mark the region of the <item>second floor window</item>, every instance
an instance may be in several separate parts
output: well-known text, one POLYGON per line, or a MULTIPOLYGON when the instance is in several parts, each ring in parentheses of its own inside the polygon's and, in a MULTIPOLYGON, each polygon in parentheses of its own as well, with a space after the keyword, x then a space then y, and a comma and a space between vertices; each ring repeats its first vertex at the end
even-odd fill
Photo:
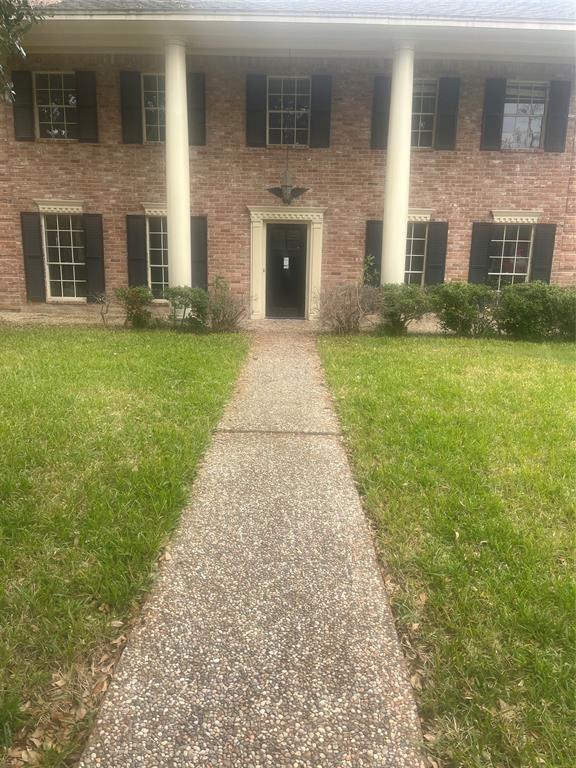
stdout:
POLYGON ((542 142, 544 119, 547 95, 547 87, 545 83, 516 82, 508 81, 506 85, 502 134, 502 149, 532 149, 539 148, 542 142))
POLYGON ((165 289, 169 286, 168 277, 168 249, 167 220, 165 216, 149 216, 147 220, 148 275, 148 283, 154 297, 157 298, 163 298, 165 289))
POLYGON ((438 84, 436 80, 415 80, 413 87, 412 130, 412 138, 411 143, 413 147, 432 147, 434 143, 434 134, 438 84))
POLYGON ((34 85, 37 125, 37 134, 39 138, 62 139, 76 139, 78 135, 78 125, 76 79, 74 72, 44 72, 35 74, 34 85))
POLYGON ((272 145, 308 145, 309 141, 311 86, 310 77, 271 77, 267 80, 267 144, 272 145))
POLYGON ((165 142, 165 76, 162 74, 142 74, 142 95, 144 111, 144 131, 145 141, 150 142, 165 142))

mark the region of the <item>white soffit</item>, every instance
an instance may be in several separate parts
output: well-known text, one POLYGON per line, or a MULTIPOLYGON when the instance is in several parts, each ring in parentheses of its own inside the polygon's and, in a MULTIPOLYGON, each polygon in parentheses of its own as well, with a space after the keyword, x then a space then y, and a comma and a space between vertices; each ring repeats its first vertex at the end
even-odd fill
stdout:
POLYGON ((525 23, 457 22, 428 20, 344 18, 252 17, 233 16, 217 18, 208 16, 181 17, 136 15, 112 17, 98 14, 89 17, 57 15, 32 28, 25 38, 25 47, 30 51, 89 51, 162 53, 166 37, 177 36, 185 41, 190 53, 284 56, 323 56, 328 55, 390 58, 399 42, 410 41, 415 47, 417 57, 549 60, 574 60, 574 26, 569 24, 525 23))
POLYGON ((542 211, 509 210, 492 210, 492 216, 495 223, 528 224, 536 224, 542 215, 542 211))

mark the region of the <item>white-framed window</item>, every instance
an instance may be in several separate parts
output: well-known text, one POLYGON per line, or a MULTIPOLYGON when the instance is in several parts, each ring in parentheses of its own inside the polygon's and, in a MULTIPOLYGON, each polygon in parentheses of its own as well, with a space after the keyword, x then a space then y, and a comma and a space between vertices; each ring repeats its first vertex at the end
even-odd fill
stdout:
POLYGON ((311 78, 306 76, 289 77, 277 76, 268 76, 267 81, 267 144, 272 145, 309 145, 311 97, 311 78))
POLYGON ((160 299, 164 298, 164 293, 169 284, 168 277, 168 247, 167 220, 166 216, 146 216, 147 238, 148 284, 155 298, 160 299))
POLYGON ((165 74, 145 73, 141 76, 142 90, 143 118, 144 136, 146 142, 165 142, 165 127, 166 123, 165 114, 165 74))
POLYGON ((502 133, 502 149, 537 149, 542 145, 544 122, 548 92, 548 83, 539 82, 507 81, 506 87, 502 133))
POLYGON ((530 224, 498 224, 494 226, 494 231, 489 248, 488 282, 498 290, 505 285, 525 282, 529 279, 534 233, 534 227, 530 224))
POLYGON ((74 72, 34 72, 34 88, 36 128, 38 138, 63 139, 78 139, 78 124, 76 78, 74 72))
POLYGON ((85 239, 83 219, 82 215, 60 213, 58 214, 42 214, 42 234, 44 251, 47 297, 51 299, 85 299, 87 295, 87 289, 85 255, 85 239))
POLYGON ((424 281, 425 263, 426 257, 428 226, 427 222, 409 222, 407 229, 406 249, 405 272, 405 283, 410 284, 423 285, 424 281))
POLYGON ((414 147, 432 147, 434 142, 434 133, 437 101, 438 81, 431 79, 415 79, 413 86, 412 125, 411 145, 414 147))

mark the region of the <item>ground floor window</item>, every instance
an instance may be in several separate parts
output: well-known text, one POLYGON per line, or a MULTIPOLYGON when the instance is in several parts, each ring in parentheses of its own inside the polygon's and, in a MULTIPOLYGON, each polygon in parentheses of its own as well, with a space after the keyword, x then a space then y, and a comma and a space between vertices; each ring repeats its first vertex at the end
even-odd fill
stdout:
POLYGON ((428 226, 426 222, 409 222, 407 231, 405 273, 405 283, 410 284, 423 285, 424 279, 428 226))
POLYGON ((165 290, 169 286, 168 275, 168 249, 167 218, 164 216, 151 216, 147 218, 147 245, 148 267, 148 284, 155 298, 163 298, 165 290))
POLYGON ((495 225, 489 248, 488 282, 499 290, 502 286, 518 283, 526 282, 530 273, 530 263, 534 229, 532 225, 510 224, 495 225))
POLYGON ((85 239, 82 215, 58 214, 56 215, 43 215, 42 220, 47 282, 47 295, 51 298, 86 298, 87 294, 86 268, 85 261, 85 239))

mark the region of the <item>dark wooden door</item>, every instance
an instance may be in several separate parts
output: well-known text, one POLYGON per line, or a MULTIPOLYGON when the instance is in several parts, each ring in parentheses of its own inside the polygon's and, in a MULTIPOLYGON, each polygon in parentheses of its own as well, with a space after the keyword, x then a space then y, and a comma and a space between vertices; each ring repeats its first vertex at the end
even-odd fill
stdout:
POLYGON ((267 224, 266 281, 266 316, 273 318, 296 318, 305 316, 306 256, 306 242, 307 228, 306 224, 267 224))

